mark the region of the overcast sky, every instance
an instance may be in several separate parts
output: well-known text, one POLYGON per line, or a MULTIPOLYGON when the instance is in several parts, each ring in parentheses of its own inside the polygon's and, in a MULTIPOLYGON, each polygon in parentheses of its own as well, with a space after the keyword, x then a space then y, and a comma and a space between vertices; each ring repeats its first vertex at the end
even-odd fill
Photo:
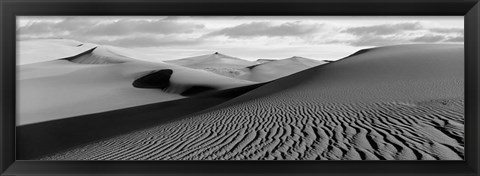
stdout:
POLYGON ((360 49, 378 46, 419 43, 463 43, 464 31, 463 16, 418 17, 413 16, 405 17, 381 16, 373 17, 349 16, 323 16, 313 17, 297 16, 293 17, 237 16, 220 17, 206 16, 185 17, 181 16, 165 17, 137 17, 118 16, 114 17, 17 17, 18 40, 27 40, 41 38, 66 38, 85 42, 131 48, 152 56, 161 60, 177 59, 217 52, 249 60, 264 59, 281 59, 293 56, 299 56, 322 60, 326 59, 333 60, 344 57, 360 49))

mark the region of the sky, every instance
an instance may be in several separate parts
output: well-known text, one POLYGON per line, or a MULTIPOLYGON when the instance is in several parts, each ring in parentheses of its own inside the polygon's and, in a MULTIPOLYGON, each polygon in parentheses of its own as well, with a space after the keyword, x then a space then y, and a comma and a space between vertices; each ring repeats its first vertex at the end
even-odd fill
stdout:
POLYGON ((320 60, 337 60, 364 48, 392 45, 427 43, 463 44, 464 38, 464 21, 463 16, 17 16, 17 40, 30 40, 48 38, 63 38, 104 45, 109 45, 130 48, 158 59, 158 61, 179 59, 194 56, 209 54, 216 52, 248 60, 267 59, 281 59, 297 56, 320 60))

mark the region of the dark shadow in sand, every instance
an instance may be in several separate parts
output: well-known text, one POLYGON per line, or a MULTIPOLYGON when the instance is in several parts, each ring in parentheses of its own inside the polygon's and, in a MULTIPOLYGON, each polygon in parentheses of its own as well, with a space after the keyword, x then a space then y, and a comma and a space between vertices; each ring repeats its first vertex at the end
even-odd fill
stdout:
POLYGON ((137 79, 132 83, 133 86, 137 88, 150 88, 165 89, 169 87, 170 83, 170 78, 173 72, 173 70, 169 69, 164 69, 152 73, 137 79))
MULTIPOLYGON (((170 80, 171 75, 173 74, 173 70, 169 69, 163 69, 151 73, 137 79, 132 83, 133 86, 137 88, 158 89, 165 90, 171 85, 170 80)), ((192 96, 203 93, 216 91, 217 89, 214 87, 209 86, 197 85, 188 86, 186 85, 188 88, 179 94, 183 96, 192 96)))

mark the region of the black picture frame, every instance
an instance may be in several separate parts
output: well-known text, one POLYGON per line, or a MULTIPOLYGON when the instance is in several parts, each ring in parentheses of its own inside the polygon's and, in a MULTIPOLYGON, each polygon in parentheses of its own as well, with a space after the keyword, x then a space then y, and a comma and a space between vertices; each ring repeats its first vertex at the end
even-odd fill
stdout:
POLYGON ((383 175, 428 175, 475 176, 480 174, 479 129, 480 123, 478 119, 479 111, 479 62, 480 54, 479 50, 480 38, 480 4, 478 0, 295 0, 206 0, 202 1, 191 0, 61 0, 0 0, 1 19, 0 24, 1 45, 0 50, 1 57, 0 62, 0 127, 0 175, 143 175, 248 175, 383 175), (465 139, 465 161, 30 161, 16 160, 15 155, 15 120, 16 66, 15 62, 16 48, 16 33, 15 17, 23 15, 41 16, 74 15, 234 15, 360 15, 366 16, 375 15, 392 15, 419 16, 430 15, 434 16, 455 15, 465 16, 465 139))

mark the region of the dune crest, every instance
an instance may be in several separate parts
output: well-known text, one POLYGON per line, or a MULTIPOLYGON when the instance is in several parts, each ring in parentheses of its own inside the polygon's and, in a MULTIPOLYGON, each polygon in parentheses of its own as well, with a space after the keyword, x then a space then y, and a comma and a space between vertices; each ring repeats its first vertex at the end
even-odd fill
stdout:
POLYGON ((165 62, 197 69, 216 68, 244 68, 248 66, 256 64, 254 63, 256 62, 249 61, 234 57, 226 55, 216 52, 216 53, 198 56, 181 59, 175 60, 165 61, 165 62))
POLYGON ((239 78, 252 81, 263 82, 271 81, 279 78, 287 76, 306 69, 327 63, 327 62, 310 59, 296 56, 293 57, 279 60, 275 60, 266 62, 248 67, 248 72, 245 74, 240 76, 239 78))
POLYGON ((82 64, 114 64, 123 63, 131 61, 134 61, 134 59, 112 52, 109 48, 104 46, 99 46, 101 47, 95 47, 94 49, 90 50, 87 52, 77 56, 66 58, 64 59, 75 63, 82 64))
POLYGON ((96 44, 84 43, 78 41, 65 39, 40 39, 36 40, 23 40, 18 42, 18 53, 17 58, 20 65, 45 62, 46 61, 50 61, 65 58, 73 57, 85 52, 91 50, 97 46, 96 44))
POLYGON ((275 61, 275 59, 257 59, 256 62, 258 64, 260 64, 268 62, 275 61))

